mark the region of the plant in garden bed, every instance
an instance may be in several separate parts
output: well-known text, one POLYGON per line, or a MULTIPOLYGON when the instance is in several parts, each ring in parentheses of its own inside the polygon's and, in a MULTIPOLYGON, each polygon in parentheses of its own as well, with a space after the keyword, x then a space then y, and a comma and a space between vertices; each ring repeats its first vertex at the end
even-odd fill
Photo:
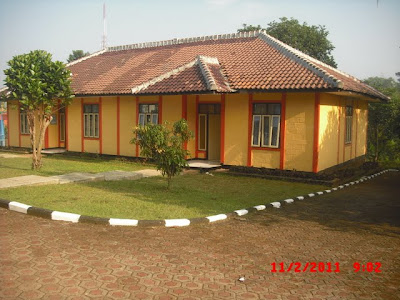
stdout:
POLYGON ((163 176, 166 176, 168 184, 167 189, 169 190, 172 178, 174 176, 179 174, 187 164, 185 157, 189 155, 188 151, 184 149, 184 143, 188 141, 193 135, 189 128, 186 120, 182 119, 173 124, 172 130, 169 128, 168 123, 160 124, 147 124, 144 126, 139 126, 134 129, 134 133, 136 137, 131 140, 131 144, 138 144, 140 147, 140 154, 147 158, 152 159, 155 163, 158 170, 161 170, 163 176))

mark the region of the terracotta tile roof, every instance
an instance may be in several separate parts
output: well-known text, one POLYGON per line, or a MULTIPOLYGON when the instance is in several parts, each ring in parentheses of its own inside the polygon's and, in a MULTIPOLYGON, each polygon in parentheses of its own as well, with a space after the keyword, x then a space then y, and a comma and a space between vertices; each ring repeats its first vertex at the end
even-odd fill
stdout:
POLYGON ((108 48, 108 50, 99 52, 68 65, 72 73, 72 86, 77 95, 125 94, 155 94, 208 92, 231 93, 239 90, 266 91, 348 91, 386 100, 387 97, 356 79, 314 59, 260 31, 256 32, 173 40, 108 48))

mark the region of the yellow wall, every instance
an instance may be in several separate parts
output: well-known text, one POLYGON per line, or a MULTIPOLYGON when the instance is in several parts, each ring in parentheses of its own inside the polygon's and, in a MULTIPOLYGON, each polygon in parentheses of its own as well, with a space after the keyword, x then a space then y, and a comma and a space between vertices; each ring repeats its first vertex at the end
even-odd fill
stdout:
POLYGON ((368 116, 368 103, 365 101, 358 100, 358 107, 357 111, 358 115, 357 139, 356 156, 357 157, 363 155, 365 155, 367 150, 366 147, 367 140, 368 116))
POLYGON ((59 146, 59 126, 58 128, 59 121, 59 117, 58 113, 55 113, 56 123, 54 124, 50 124, 47 129, 48 139, 48 148, 55 148, 59 146))
POLYGON ((313 152, 314 115, 315 93, 293 93, 291 94, 287 94, 286 101, 286 135, 285 158, 285 169, 292 169, 312 172, 313 152))
POLYGON ((68 135, 67 137, 68 151, 82 152, 81 145, 82 134, 81 130, 82 116, 81 118, 82 113, 81 108, 81 98, 75 98, 72 102, 67 108, 67 122, 68 129, 66 130, 68 135))
POLYGON ((238 165, 247 166, 248 139, 248 117, 249 109, 248 94, 227 94, 225 100, 225 164, 230 165, 238 165))
MULTIPOLYGON (((318 170, 319 171, 366 153, 366 140, 367 102, 359 99, 320 93, 320 118, 318 170), (344 141, 345 131, 345 104, 354 106, 353 125, 353 142, 349 145, 345 145, 344 141)), ((287 93, 286 98, 285 169, 295 169, 301 171, 312 171, 313 159, 315 93, 287 93)), ((238 93, 225 95, 225 127, 224 164, 229 165, 239 165, 246 166, 248 161, 249 107, 249 95, 245 93, 238 93)), ((133 136, 132 130, 136 125, 136 96, 120 96, 119 122, 120 132, 120 155, 129 156, 136 156, 136 146, 129 143, 133 136)), ((102 153, 106 154, 117 155, 117 96, 102 97, 101 106, 102 123, 101 127, 102 145, 102 153)), ((82 113, 81 98, 75 98, 68 108, 67 117, 68 151, 82 152, 82 113)), ((162 109, 160 113, 162 120, 172 123, 182 118, 182 95, 162 96, 162 109)), ((262 149, 251 149, 252 156, 251 165, 257 167, 279 168, 281 152, 262 149)), ((22 147, 30 147, 29 136, 20 136, 18 124, 19 114, 17 109, 12 109, 12 103, 9 110, 10 127, 9 131, 11 146, 19 146, 19 139, 22 147)), ((190 130, 196 135, 196 95, 187 95, 187 115, 190 130)), ((252 101, 273 101, 280 102, 282 98, 282 93, 254 93, 252 101)), ((57 125, 49 125, 49 147, 57 147, 59 136, 58 126, 59 118, 57 114, 57 125)), ((100 139, 84 139, 84 152, 100 153, 100 139)), ((221 102, 221 95, 199 95, 199 103, 216 102, 221 102)), ((159 103, 160 97, 156 96, 139 96, 139 103, 159 103)), ((194 158, 196 150, 195 137, 188 144, 188 149, 192 155, 188 158, 194 158)), ((99 97, 85 97, 83 103, 99 103, 99 97)), ((197 157, 206 158, 205 154, 200 152, 197 157)))
POLYGON ((339 113, 340 97, 335 95, 327 94, 320 94, 320 112, 319 143, 318 171, 323 170, 332 166, 338 164, 339 154, 338 156, 339 146, 339 113))
POLYGON ((179 121, 182 117, 182 96, 180 95, 176 95, 172 96, 163 96, 162 99, 162 116, 163 122, 168 121, 171 125, 175 122, 179 121))
POLYGON ((252 165, 257 167, 274 168, 280 168, 280 151, 257 150, 256 150, 252 150, 252 165))
POLYGON ((10 146, 17 147, 19 146, 19 115, 18 106, 16 101, 12 101, 8 102, 8 133, 10 144, 10 146))
POLYGON ((131 139, 134 137, 133 130, 136 125, 136 98, 132 96, 121 96, 120 99, 120 155, 127 156, 136 156, 136 146, 130 143, 131 139))
POLYGON ((117 155, 117 97, 115 96, 113 97, 102 97, 102 154, 117 155))
MULTIPOLYGON (((196 96, 194 95, 188 95, 187 98, 187 116, 189 128, 195 136, 196 134, 196 96)), ((194 135, 193 139, 192 139, 188 142, 187 149, 190 153, 190 157, 188 158, 195 158, 195 154, 196 148, 195 141, 196 139, 194 135)))

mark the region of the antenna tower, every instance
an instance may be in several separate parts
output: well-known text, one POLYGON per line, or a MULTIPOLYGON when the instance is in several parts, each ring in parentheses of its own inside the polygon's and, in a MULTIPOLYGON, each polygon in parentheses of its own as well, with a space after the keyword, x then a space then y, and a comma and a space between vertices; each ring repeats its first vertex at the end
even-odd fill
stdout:
POLYGON ((104 51, 107 47, 107 35, 106 18, 106 7, 104 2, 103 7, 103 29, 102 44, 102 48, 104 51))

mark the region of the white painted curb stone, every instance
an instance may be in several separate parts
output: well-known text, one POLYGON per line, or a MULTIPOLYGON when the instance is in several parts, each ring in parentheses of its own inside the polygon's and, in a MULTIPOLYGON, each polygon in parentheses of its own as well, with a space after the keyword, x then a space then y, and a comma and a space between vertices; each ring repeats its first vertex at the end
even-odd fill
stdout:
POLYGON ((294 201, 293 199, 292 199, 287 199, 283 201, 288 204, 295 202, 294 201))
POLYGON ((9 210, 10 210, 22 213, 27 214, 27 211, 31 206, 21 203, 17 202, 10 202, 9 205, 9 210))
POLYGON ((227 216, 224 214, 220 214, 218 215, 210 216, 206 217, 210 222, 214 222, 217 221, 227 219, 227 216))
POLYGON ((53 211, 51 215, 52 219, 52 220, 65 221, 69 222, 78 223, 80 216, 81 215, 70 213, 61 212, 57 211, 53 211))
POLYGON ((236 210, 233 212, 237 213, 238 216, 240 216, 248 214, 248 210, 244 209, 240 209, 242 210, 236 210))
POLYGON ((165 226, 168 227, 178 227, 189 226, 190 224, 190 220, 188 219, 166 219, 165 222, 165 226))
POLYGON ((279 202, 271 202, 273 203, 269 203, 275 208, 280 208, 281 207, 281 203, 279 202))
POLYGON ((130 219, 120 219, 110 218, 109 220, 109 224, 112 226, 137 226, 138 224, 138 220, 130 219))
POLYGON ((259 211, 261 210, 265 210, 266 208, 266 206, 264 205, 259 205, 252 207, 259 211))
POLYGON ((299 200, 304 200, 304 197, 303 196, 299 196, 295 198, 299 200))

